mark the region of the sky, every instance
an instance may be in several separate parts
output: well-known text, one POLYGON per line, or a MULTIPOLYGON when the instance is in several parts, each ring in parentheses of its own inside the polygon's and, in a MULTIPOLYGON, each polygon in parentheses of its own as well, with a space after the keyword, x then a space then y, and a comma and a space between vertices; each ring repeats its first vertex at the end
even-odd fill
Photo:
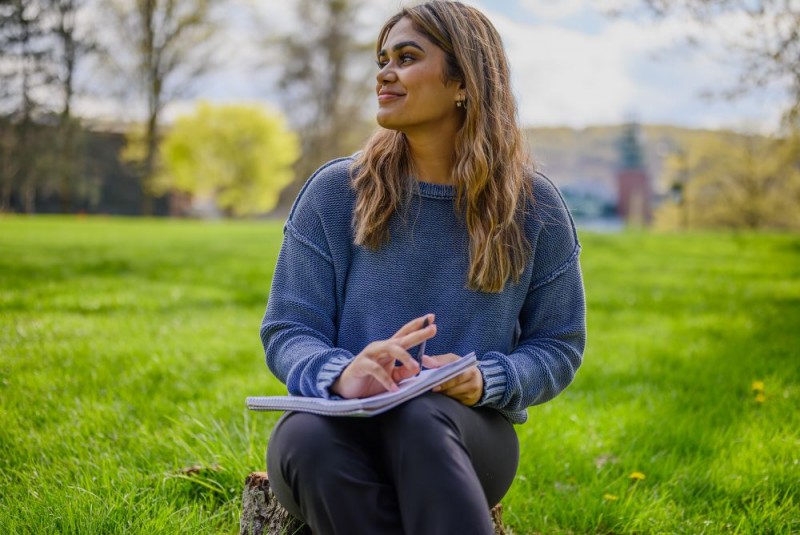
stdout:
POLYGON ((777 90, 752 96, 735 102, 703 99, 701 93, 733 86, 738 73, 725 39, 747 27, 747 19, 731 15, 718 22, 724 32, 710 32, 684 20, 670 19, 658 23, 643 17, 616 18, 603 14, 620 2, 605 0, 517 0, 513 1, 485 0, 474 4, 483 8, 502 35, 508 51, 522 122, 531 125, 567 125, 579 127, 594 124, 617 123, 631 117, 645 123, 673 124, 701 128, 730 128, 740 130, 770 130, 778 125, 784 97, 777 90), (685 44, 686 31, 702 32, 707 37, 703 50, 693 50, 685 44))
MULTIPOLYGON (((776 88, 733 101, 703 99, 702 93, 732 87, 738 72, 723 30, 711 32, 695 27, 689 21, 674 19, 656 22, 640 17, 610 17, 604 13, 626 0, 463 0, 481 9, 495 25, 507 49, 522 126, 568 126, 578 128, 635 120, 642 123, 679 125, 687 127, 767 132, 777 128, 786 97, 776 88), (683 44, 688 31, 702 32, 704 46, 696 51, 683 44)), ((245 4, 250 1, 262 11, 267 26, 303 29, 303 23, 292 17, 284 2, 251 0, 230 0, 232 28, 219 52, 226 57, 225 66, 198 83, 192 98, 172 103, 165 112, 168 120, 192 110, 198 98, 215 102, 258 102, 274 106, 278 103, 270 91, 270 72, 253 67, 261 53, 247 16, 245 4)), ((134 120, 138 109, 95 97, 82 101, 79 108, 88 115, 114 116, 121 119, 134 120)), ((403 0, 370 0, 361 14, 365 27, 376 34, 382 22, 404 4, 403 0)), ((731 36, 746 29, 746 19, 730 15, 718 24, 731 36)), ((375 102, 364 104, 376 108, 375 102)))

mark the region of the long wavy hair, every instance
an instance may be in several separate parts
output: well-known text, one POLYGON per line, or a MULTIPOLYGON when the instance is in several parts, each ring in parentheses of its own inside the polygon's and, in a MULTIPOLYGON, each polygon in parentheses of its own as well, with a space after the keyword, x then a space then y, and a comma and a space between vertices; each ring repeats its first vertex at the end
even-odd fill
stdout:
MULTIPOLYGON (((402 10, 385 23, 377 39, 376 53, 382 48, 389 32, 400 20, 407 17, 415 29, 444 51, 447 58, 443 81, 460 81, 463 85, 466 97, 463 123, 457 134, 452 164, 452 178, 456 193, 455 209, 465 220, 469 236, 470 263, 466 284, 469 289, 487 292, 501 292, 509 278, 518 282, 532 251, 525 234, 525 213, 532 198, 531 178, 525 170, 533 164, 528 159, 517 120, 517 109, 510 85, 508 62, 500 37, 490 21, 476 9, 457 2, 436 0, 402 10)), ((355 242, 375 251, 389 240, 389 222, 393 213, 401 211, 408 201, 414 185, 409 147, 406 136, 401 132, 380 128, 369 140, 353 165, 353 185, 357 198, 353 219, 355 242)))

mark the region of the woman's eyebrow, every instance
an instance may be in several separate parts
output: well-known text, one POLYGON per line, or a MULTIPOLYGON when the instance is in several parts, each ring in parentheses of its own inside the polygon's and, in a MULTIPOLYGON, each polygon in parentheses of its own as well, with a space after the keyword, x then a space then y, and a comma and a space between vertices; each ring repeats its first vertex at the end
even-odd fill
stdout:
MULTIPOLYGON (((396 52, 405 47, 411 47, 416 48, 423 52, 426 52, 421 45, 414 41, 405 41, 395 44, 391 49, 396 52)), ((383 56, 387 54, 386 49, 382 49, 378 54, 378 56, 383 56)))

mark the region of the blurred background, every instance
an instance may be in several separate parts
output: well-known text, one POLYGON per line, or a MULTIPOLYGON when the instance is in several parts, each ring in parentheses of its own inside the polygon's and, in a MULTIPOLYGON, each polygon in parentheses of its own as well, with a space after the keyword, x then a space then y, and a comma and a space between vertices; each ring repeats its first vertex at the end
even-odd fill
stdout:
MULTIPOLYGON (((296 0, 277 3, 242 0, 19 0, 0 3, 0 212, 67 213, 215 218, 284 216, 306 178, 324 161, 356 151, 374 129, 374 39, 383 21, 405 3, 397 0, 296 0)), ((800 106, 800 1, 661 0, 473 0, 496 25, 508 50, 520 115, 535 163, 561 187, 580 226, 595 230, 614 230, 629 225, 663 228, 800 228, 800 146, 797 135, 800 106)))

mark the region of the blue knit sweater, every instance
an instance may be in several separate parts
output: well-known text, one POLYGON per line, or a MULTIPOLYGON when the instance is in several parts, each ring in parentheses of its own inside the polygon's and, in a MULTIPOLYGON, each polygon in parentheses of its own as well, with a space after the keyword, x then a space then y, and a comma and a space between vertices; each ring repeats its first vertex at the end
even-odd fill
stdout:
POLYGON ((354 244, 351 221, 355 198, 348 173, 353 158, 343 158, 327 163, 308 180, 289 214, 260 333, 269 369, 285 384, 292 395, 334 398, 329 388, 358 352, 372 341, 386 339, 410 319, 435 312, 438 334, 427 342, 426 355, 476 352, 485 390, 477 405, 495 408, 516 424, 527 420, 526 407, 552 399, 570 383, 581 362, 585 341, 585 316, 584 293, 578 257, 580 249, 572 218, 555 186, 541 174, 534 175, 534 203, 525 228, 534 252, 518 284, 509 281, 501 293, 476 292, 466 287, 469 260, 467 231, 462 217, 457 216, 454 209, 455 188, 451 186, 419 182, 406 211, 394 214, 390 222, 390 242, 374 252, 354 244))

